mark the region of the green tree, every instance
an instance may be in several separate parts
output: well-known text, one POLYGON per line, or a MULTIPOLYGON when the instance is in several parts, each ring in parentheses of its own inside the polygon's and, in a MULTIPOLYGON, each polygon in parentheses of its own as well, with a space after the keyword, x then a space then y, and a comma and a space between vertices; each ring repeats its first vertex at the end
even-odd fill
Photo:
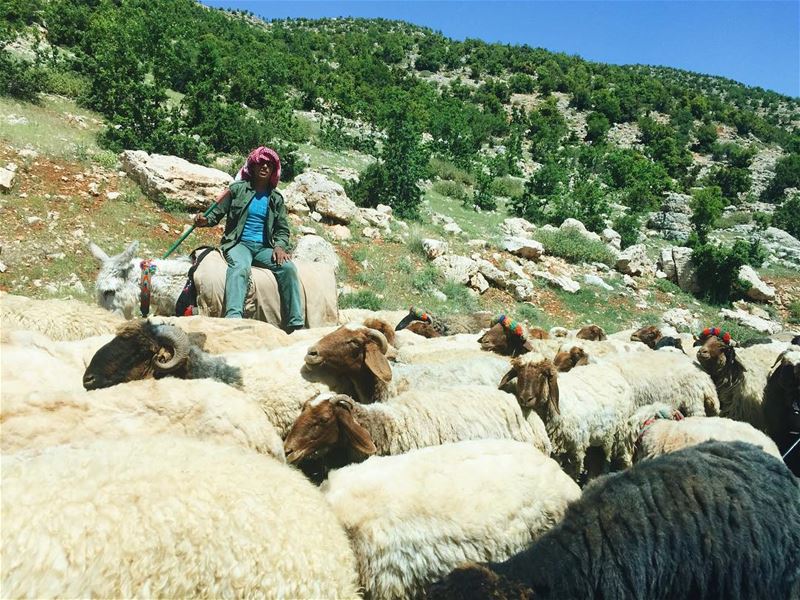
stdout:
POLYGON ((800 187, 800 154, 792 153, 779 159, 775 167, 775 174, 773 179, 762 195, 763 199, 770 202, 774 202, 780 198, 783 194, 785 189, 791 187, 796 188, 800 187))
POLYGON ((711 152, 715 143, 717 142, 718 136, 716 127, 713 123, 707 122, 709 123, 704 123, 697 128, 696 135, 697 141, 694 148, 699 152, 711 152))
POLYGON ((710 186, 693 191, 690 203, 690 207, 693 213, 690 219, 694 229, 698 243, 702 245, 707 243, 709 234, 717 221, 722 214, 724 206, 721 189, 716 186, 710 186))
POLYGON ((608 119, 604 114, 597 112, 592 112, 587 117, 587 130, 586 139, 592 142, 596 142, 604 140, 606 135, 610 128, 610 124, 608 119))
POLYGON ((718 166, 710 172, 709 179, 712 184, 718 186, 721 190, 724 197, 733 203, 737 203, 739 194, 749 191, 751 187, 751 179, 749 170, 745 168, 722 166, 718 166))
POLYGON ((773 224, 777 227, 784 230, 796 238, 800 239, 800 194, 795 193, 791 198, 784 201, 782 205, 776 210, 773 216, 773 224))

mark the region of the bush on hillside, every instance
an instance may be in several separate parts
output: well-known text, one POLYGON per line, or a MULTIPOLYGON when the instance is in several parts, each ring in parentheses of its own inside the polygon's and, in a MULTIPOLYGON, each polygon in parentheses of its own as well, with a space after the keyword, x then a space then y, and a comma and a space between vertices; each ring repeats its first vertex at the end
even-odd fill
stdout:
POLYGON ((620 234, 621 240, 621 250, 638 243, 639 238, 641 221, 642 219, 641 215, 633 212, 629 212, 620 216, 614 221, 612 226, 615 231, 620 234))
POLYGON ((748 286, 739 280, 738 275, 740 269, 743 265, 747 264, 757 267, 761 265, 766 257, 766 253, 757 241, 749 242, 742 240, 738 240, 731 246, 717 246, 707 243, 693 246, 692 261, 696 268, 697 279, 700 290, 699 295, 714 304, 726 304, 733 300, 744 296, 748 286))
POLYGON ((722 214, 724 206, 720 187, 712 186, 693 191, 690 206, 693 212, 690 218, 699 246, 707 243, 709 234, 722 214))
POLYGON ((796 238, 800 239, 800 194, 795 194, 787 200, 777 209, 773 215, 772 222, 774 226, 784 230, 796 238))
POLYGON ((574 229, 568 229, 555 231, 539 230, 534 233, 534 238, 543 244, 547 254, 560 257, 572 263, 579 263, 598 262, 610 265, 614 264, 615 257, 603 242, 589 239, 574 229))
POLYGON ((775 166, 775 174, 772 181, 762 195, 762 199, 769 202, 775 202, 782 196, 786 188, 800 188, 800 154, 794 153, 780 158, 775 166))
POLYGON ((467 201, 471 198, 470 190, 462 183, 456 181, 446 180, 437 180, 432 185, 432 190, 437 193, 457 200, 463 203, 467 201))

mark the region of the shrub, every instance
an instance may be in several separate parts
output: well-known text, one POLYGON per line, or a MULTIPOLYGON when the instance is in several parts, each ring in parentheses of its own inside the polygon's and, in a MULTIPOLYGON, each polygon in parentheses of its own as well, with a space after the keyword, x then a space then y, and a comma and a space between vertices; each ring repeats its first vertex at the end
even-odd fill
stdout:
POLYGON ((597 112, 591 112, 587 118, 587 129, 586 140, 593 142, 602 141, 605 137, 610 128, 610 123, 608 119, 604 114, 597 112))
POLYGON ((576 174, 573 190, 565 191, 554 198, 547 219, 552 224, 559 225, 569 218, 574 218, 582 221, 588 230, 595 232, 599 232, 603 230, 610 211, 610 207, 606 196, 597 183, 590 179, 587 174, 576 174))
POLYGON ((796 238, 800 239, 800 194, 795 194, 783 203, 775 212, 772 219, 774 226, 784 230, 796 238))
POLYGON ((510 176, 506 176, 502 177, 498 177, 493 180, 490 187, 492 193, 497 196, 502 196, 512 198, 517 198, 521 197, 524 191, 524 184, 520 180, 510 176))
POLYGON ((348 196, 357 205, 361 207, 374 207, 384 201, 383 195, 385 190, 388 186, 388 176, 385 168, 382 162, 376 162, 371 164, 361 173, 358 181, 354 182, 346 182, 344 187, 348 196))
POLYGON ((701 245, 706 243, 710 232, 721 215, 724 207, 720 187, 712 186, 693 191, 690 206, 693 212, 690 219, 695 231, 698 240, 701 245))
POLYGON ((15 58, 6 49, 0 49, 0 95, 9 96, 31 102, 37 102, 39 93, 43 90, 43 75, 42 70, 25 61, 15 58))
POLYGON ((751 186, 751 179, 749 170, 747 168, 722 166, 714 168, 709 177, 712 184, 719 187, 724 197, 734 203, 738 202, 738 197, 740 193, 747 192, 751 186))
POLYGON ((339 298, 339 308, 361 308, 375 311, 383 309, 383 300, 370 290, 362 290, 357 292, 342 294, 339 298))
POLYGON ((742 296, 746 292, 747 286, 738 279, 739 269, 746 264, 760 266, 764 259, 765 253, 758 242, 749 242, 742 240, 737 240, 734 245, 729 247, 706 244, 697 245, 693 248, 692 261, 696 268, 698 282, 700 289, 700 295, 710 302, 716 304, 726 304, 732 299, 742 296))
POLYGON ((794 324, 800 324, 800 301, 794 301, 788 306, 789 315, 787 319, 789 323, 794 324))
POLYGON ((464 184, 456 181, 446 180, 439 180, 433 183, 432 188, 433 191, 442 195, 464 202, 471 198, 470 192, 464 184))
POLYGON ((592 262, 599 262, 610 265, 614 263, 615 257, 605 244, 599 241, 589 239, 575 230, 568 229, 564 231, 549 231, 539 230, 534 235, 535 239, 541 242, 545 248, 546 253, 563 258, 569 262, 575 263, 592 262))
POLYGON ((796 188, 800 187, 800 154, 790 154, 778 160, 775 167, 775 174, 772 181, 762 195, 763 199, 770 202, 774 202, 780 198, 783 194, 785 189, 791 187, 796 188))
POLYGON ((492 175, 486 172, 480 168, 477 175, 477 181, 472 198, 468 198, 463 202, 466 207, 474 206, 483 210, 496 210, 497 204, 494 195, 491 190, 491 185, 494 179, 492 175))
POLYGON ((621 248, 624 249, 637 243, 639 238, 640 233, 641 215, 632 212, 628 212, 618 217, 613 223, 613 228, 621 235, 621 248))
POLYGON ((475 182, 474 176, 469 172, 459 167, 448 161, 438 157, 431 157, 429 164, 429 169, 432 175, 444 180, 448 180, 460 183, 465 186, 472 186, 475 182))
POLYGON ((44 91, 54 94, 76 99, 86 94, 89 88, 89 80, 85 77, 72 71, 49 68, 42 71, 43 79, 42 86, 44 91))
POLYGON ((715 125, 711 123, 704 123, 697 129, 696 134, 697 141, 695 145, 695 149, 700 152, 711 152, 718 138, 717 130, 715 125))
POLYGON ((421 292, 430 291, 435 285, 439 278, 439 272, 433 265, 427 264, 422 268, 412 275, 411 284, 415 291, 421 292))

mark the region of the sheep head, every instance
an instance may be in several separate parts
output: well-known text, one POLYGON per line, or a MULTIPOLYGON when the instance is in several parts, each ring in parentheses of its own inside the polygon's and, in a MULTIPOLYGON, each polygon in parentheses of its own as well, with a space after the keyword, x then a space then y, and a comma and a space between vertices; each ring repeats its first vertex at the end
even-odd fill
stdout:
POLYGON ((535 361, 528 357, 512 359, 511 368, 503 377, 498 387, 501 389, 516 378, 516 394, 519 404, 524 408, 531 408, 541 415, 560 414, 559 404, 558 371, 550 360, 537 356, 535 361))
POLYGON ((84 374, 83 385, 88 390, 103 388, 129 381, 168 375, 186 375, 180 372, 188 358, 191 344, 188 335, 178 327, 167 324, 155 324, 148 320, 137 320, 123 325, 118 329, 116 337, 99 349, 92 358, 84 374))
POLYGON ((384 389, 392 378, 392 371, 386 356, 389 346, 385 337, 380 331, 366 327, 361 324, 348 324, 341 327, 320 339, 316 344, 309 348, 305 357, 305 363, 310 369, 323 368, 350 378, 353 382, 362 401, 367 402, 375 401, 376 390, 384 389))
POLYGON ((724 378, 728 378, 733 375, 736 370, 746 370, 743 364, 738 360, 733 346, 714 335, 710 335, 705 341, 699 349, 696 356, 698 361, 702 367, 712 378, 715 382, 719 382, 724 378))
POLYGON ((469 563, 457 568, 440 580, 428 586, 425 596, 428 600, 462 600, 466 598, 491 598, 495 600, 528 600, 535 597, 533 590, 518 582, 511 580, 483 565, 475 563, 469 563))
POLYGON ((588 356, 583 348, 574 345, 569 351, 561 351, 557 353, 552 362, 559 372, 567 372, 576 366, 588 364, 588 356))
POLYGON ((284 446, 287 462, 293 464, 325 454, 334 447, 346 447, 362 455, 368 456, 376 453, 377 449, 368 431, 356 421, 353 415, 353 401, 348 396, 325 394, 313 400, 307 401, 286 438, 284 446))
POLYGON ((482 350, 493 352, 503 355, 517 356, 529 352, 532 347, 526 336, 525 328, 522 325, 512 320, 505 315, 499 315, 494 321, 492 327, 478 339, 482 350))
POLYGON ((582 328, 577 332, 576 337, 580 339, 584 339, 592 341, 603 341, 607 339, 607 337, 603 329, 596 325, 590 325, 582 328))
POLYGON ((632 334, 631 333, 630 341, 638 341, 643 343, 652 349, 654 349, 658 340, 662 337, 660 329, 654 325, 641 328, 632 334))
POLYGON ((528 331, 528 337, 531 339, 549 339, 550 337, 549 333, 543 329, 539 327, 531 327, 528 331))
POLYGON ((389 323, 381 319, 373 317, 370 317, 363 320, 363 325, 368 328, 376 330, 382 333, 390 346, 396 346, 395 331, 389 323))
POLYGON ((430 338, 441 337, 441 335, 430 323, 419 321, 414 321, 407 326, 408 331, 426 338, 430 338))
POLYGON ((140 274, 136 267, 135 257, 139 246, 139 241, 134 241, 121 253, 111 257, 94 243, 90 243, 89 248, 92 254, 101 264, 95 283, 96 299, 99 306, 127 319, 133 318, 138 304, 139 288, 138 279, 140 274))

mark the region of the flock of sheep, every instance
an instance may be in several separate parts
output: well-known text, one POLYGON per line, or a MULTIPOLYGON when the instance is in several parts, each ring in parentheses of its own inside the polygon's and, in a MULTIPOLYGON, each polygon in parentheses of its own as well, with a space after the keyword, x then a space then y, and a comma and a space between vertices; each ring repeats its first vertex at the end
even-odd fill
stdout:
POLYGON ((413 309, 408 314, 341 311, 341 326, 285 333, 265 323, 194 317, 126 321, 78 302, 42 301, 0 294, 0 325, 2 493, 2 597, 168 597, 389 598, 800 598, 800 484, 780 457, 790 449, 800 413, 800 346, 767 340, 744 348, 713 328, 696 340, 652 327, 609 335, 594 325, 577 331, 532 329, 505 316, 470 315, 448 320, 413 309))

